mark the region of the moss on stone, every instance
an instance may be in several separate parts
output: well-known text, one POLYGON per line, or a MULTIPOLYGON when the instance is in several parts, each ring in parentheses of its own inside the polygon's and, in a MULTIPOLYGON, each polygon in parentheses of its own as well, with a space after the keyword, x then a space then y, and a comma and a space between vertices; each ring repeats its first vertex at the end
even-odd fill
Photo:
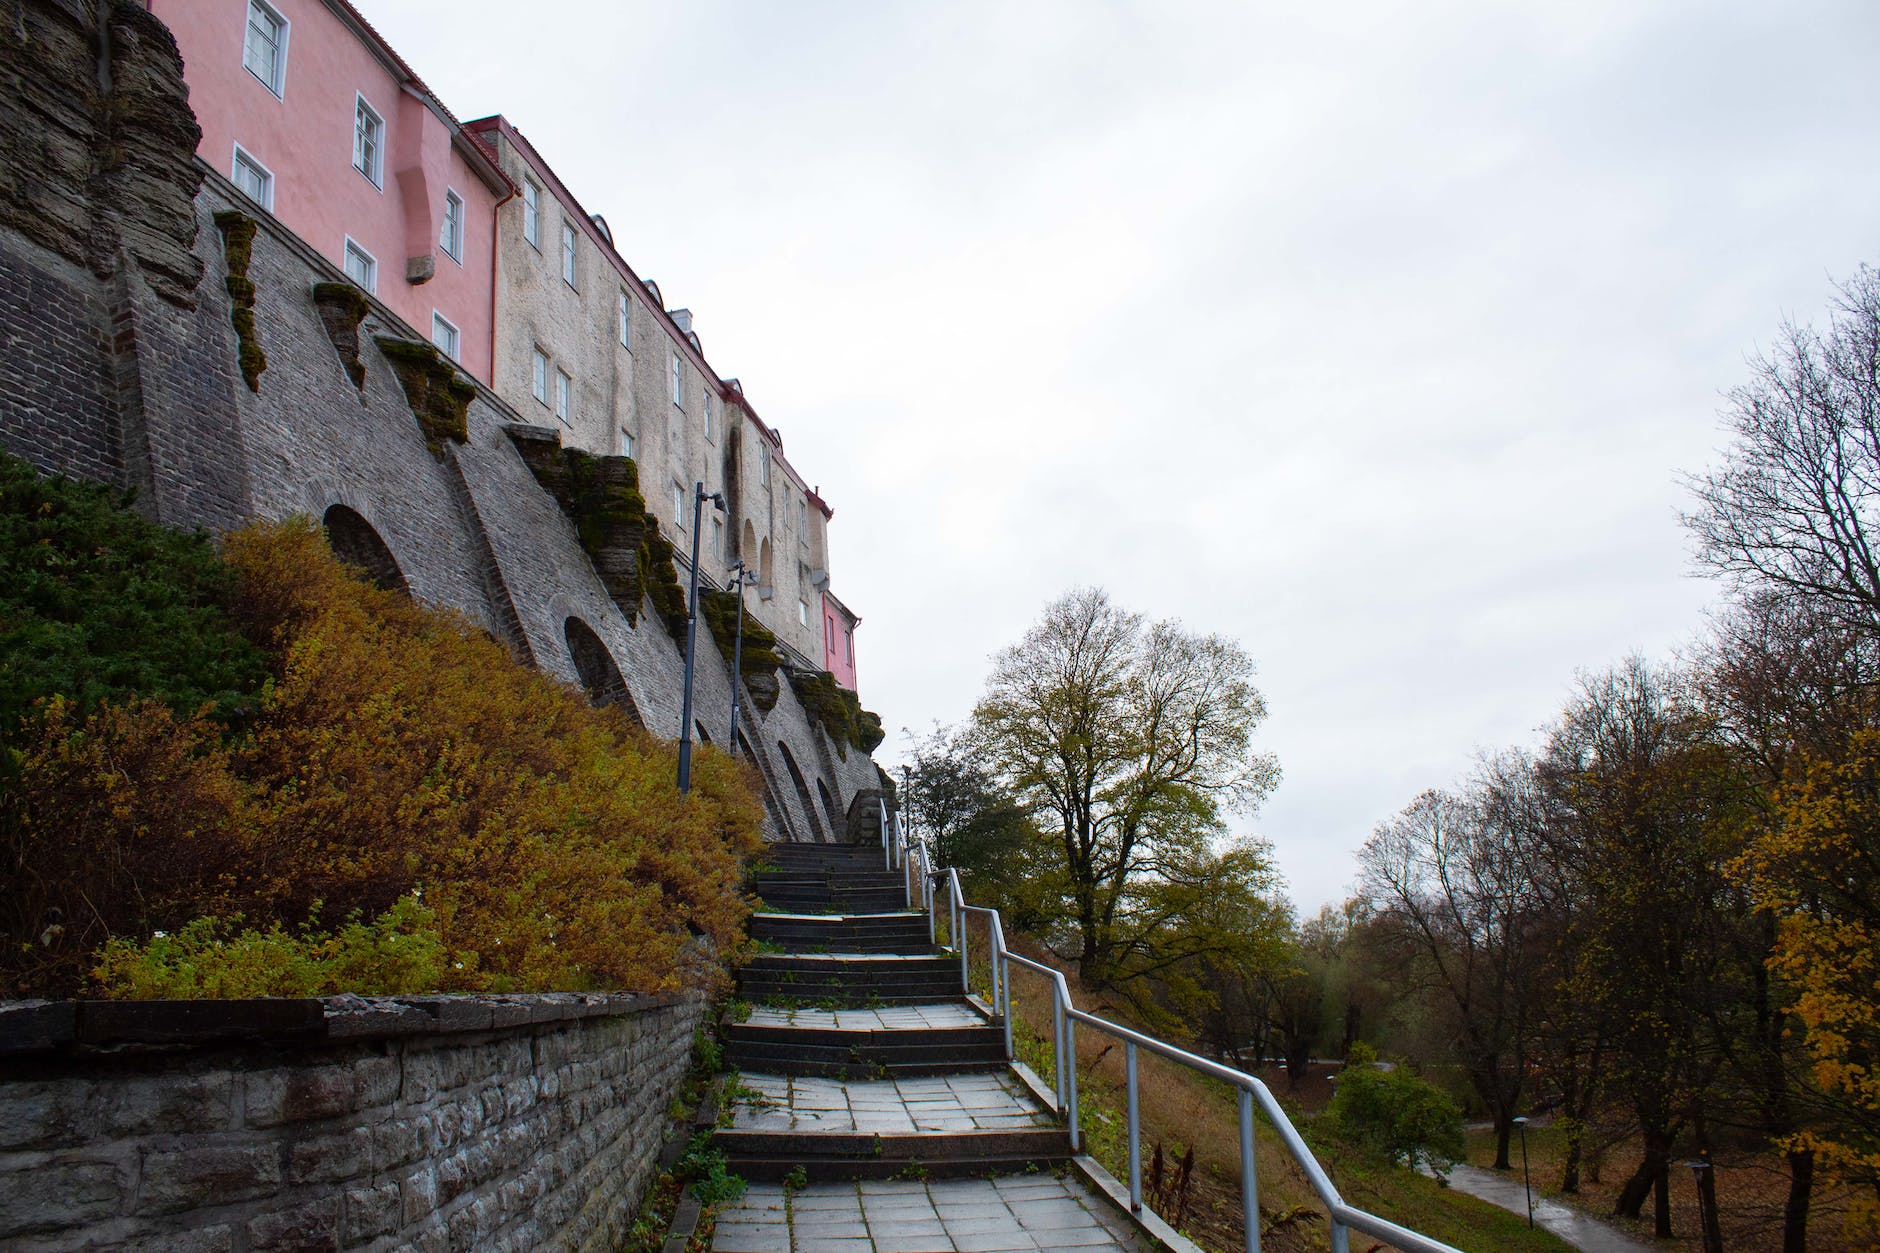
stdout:
POLYGON ((847 747, 852 746, 871 754, 886 736, 879 716, 861 708, 856 694, 841 686, 829 671, 808 672, 792 670, 789 675, 792 688, 808 714, 822 723, 841 758, 847 759, 847 747))
POLYGON ((215 213, 213 220, 222 236, 227 274, 224 281, 231 299, 231 323, 238 336, 238 366, 250 390, 258 392, 259 378, 268 366, 266 355, 259 345, 253 309, 257 293, 256 285, 247 277, 257 223, 239 212, 228 210, 215 213))
MULTIPOLYGON (((773 707, 779 690, 774 680, 774 673, 783 663, 776 649, 777 637, 746 610, 742 610, 743 636, 740 673, 750 688, 754 700, 766 712, 773 707)), ((727 663, 732 663, 736 652, 739 599, 735 592, 708 589, 701 592, 701 614, 710 628, 714 642, 727 663)))
POLYGON ((427 445, 434 454, 441 454, 444 438, 459 443, 467 442, 467 408, 477 392, 474 384, 456 373, 455 368, 433 345, 379 336, 376 341, 403 387, 410 407, 426 434, 427 445))
POLYGON ((313 297, 323 324, 348 376, 357 388, 363 389, 367 370, 360 356, 357 329, 371 309, 363 292, 350 282, 321 282, 313 285, 313 297))

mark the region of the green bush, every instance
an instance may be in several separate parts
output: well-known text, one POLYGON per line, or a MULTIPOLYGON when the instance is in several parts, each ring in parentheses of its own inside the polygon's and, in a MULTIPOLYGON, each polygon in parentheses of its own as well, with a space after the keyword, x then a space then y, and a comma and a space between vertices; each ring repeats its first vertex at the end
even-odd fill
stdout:
POLYGON ((60 694, 82 715, 104 702, 140 696, 155 699, 186 716, 208 703, 223 721, 248 712, 267 674, 265 657, 227 615, 237 582, 206 535, 181 533, 149 522, 109 489, 53 476, 42 477, 25 461, 0 453, 0 742, 13 738, 39 701, 60 694))
POLYGON ((1347 1064, 1338 1076, 1335 1094, 1326 1114, 1330 1128, 1342 1138, 1391 1161, 1411 1166, 1424 1165, 1442 1175, 1464 1156, 1463 1115, 1454 1101, 1438 1088, 1400 1066, 1385 1070, 1376 1064, 1374 1052, 1362 1044, 1354 1046, 1347 1064))
POLYGON ((413 892, 368 924, 356 912, 335 934, 315 929, 313 919, 302 934, 288 934, 277 921, 264 931, 237 928, 242 918, 195 918, 173 934, 160 932, 141 945, 117 936, 105 944, 93 974, 104 996, 133 999, 279 997, 310 997, 345 992, 388 995, 424 993, 435 989, 444 975, 446 951, 438 936, 436 915, 413 892))

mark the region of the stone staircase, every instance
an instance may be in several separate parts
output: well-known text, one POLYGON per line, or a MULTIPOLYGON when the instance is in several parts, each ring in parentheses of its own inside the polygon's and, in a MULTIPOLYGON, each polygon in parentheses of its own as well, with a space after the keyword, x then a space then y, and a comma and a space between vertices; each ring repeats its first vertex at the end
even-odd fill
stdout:
POLYGON ((1072 1156, 1067 1130, 1006 1064, 1002 1024, 962 993, 958 958, 934 947, 926 914, 908 910, 901 875, 884 871, 881 846, 773 845, 755 881, 766 912, 754 915, 749 930, 763 950, 738 972, 738 990, 751 1012, 725 1028, 725 1056, 738 1078, 725 1092, 731 1122, 712 1133, 733 1171, 750 1181, 745 1197, 719 1215, 712 1247, 719 1253, 823 1253, 826 1249, 895 1253, 1009 1249, 1140 1250, 1149 1247, 1123 1212, 1062 1167, 1072 1156))

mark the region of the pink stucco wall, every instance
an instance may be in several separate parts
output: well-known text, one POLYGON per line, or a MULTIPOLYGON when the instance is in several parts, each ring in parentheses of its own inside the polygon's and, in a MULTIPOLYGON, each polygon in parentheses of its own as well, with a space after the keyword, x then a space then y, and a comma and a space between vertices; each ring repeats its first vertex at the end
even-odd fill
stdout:
POLYGON ((192 104, 203 133, 198 155, 221 174, 231 175, 236 143, 274 174, 274 215, 336 264, 342 264, 348 235, 377 260, 376 295, 429 340, 434 310, 460 329, 462 366, 485 384, 491 381, 492 300, 495 192, 452 144, 451 127, 428 108, 322 0, 269 0, 290 25, 283 95, 279 97, 243 67, 248 0, 151 0, 150 9, 172 29, 182 53, 192 104), (386 124, 382 190, 352 166, 356 92, 361 93, 386 124), (439 246, 447 187, 465 200, 465 239, 461 264, 439 246), (407 257, 434 256, 436 276, 418 285, 407 281, 407 257))
POLYGON ((826 668, 841 686, 851 691, 858 691, 854 655, 853 628, 847 615, 826 596, 822 600, 824 660, 826 668))

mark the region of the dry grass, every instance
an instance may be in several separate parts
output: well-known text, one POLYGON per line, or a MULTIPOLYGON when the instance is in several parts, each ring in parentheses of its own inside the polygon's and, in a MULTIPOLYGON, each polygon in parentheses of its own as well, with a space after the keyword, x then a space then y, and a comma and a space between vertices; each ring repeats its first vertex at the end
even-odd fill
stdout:
MULTIPOLYGON (((1788 1187, 1788 1173, 1781 1156, 1750 1147, 1720 1149, 1715 1155, 1719 1209, 1725 1247, 1735 1253, 1777 1253, 1782 1248, 1781 1220, 1788 1187)), ((1529 1163, 1536 1192, 1609 1220, 1649 1243, 1652 1239, 1651 1205, 1648 1199, 1642 1222, 1610 1217, 1615 1199, 1640 1158, 1637 1137, 1620 1140, 1606 1150, 1598 1181, 1584 1175, 1578 1196, 1562 1195, 1557 1190, 1563 1158, 1562 1141, 1550 1127, 1531 1127, 1528 1136, 1529 1163)), ((1851 1253, 1866 1246, 1851 1242, 1841 1232, 1847 1192, 1817 1184, 1811 1204, 1808 1243, 1811 1253, 1851 1253)), ((1692 1174, 1680 1166, 1673 1169, 1670 1189, 1674 1238, 1656 1243, 1666 1250, 1702 1251, 1697 1194, 1692 1174)), ((1493 1161, 1494 1143, 1491 1131, 1473 1129, 1468 1137, 1470 1162, 1487 1168, 1493 1161)), ((1512 1152, 1517 1171, 1520 1167, 1519 1141, 1512 1152)))
MULTIPOLYGON (((1207 1250, 1229 1253, 1243 1248, 1237 1098, 1232 1089, 1158 1056, 1139 1051, 1138 1068, 1145 1192, 1154 1148, 1160 1143, 1170 1176, 1175 1162, 1192 1148, 1196 1164, 1187 1191, 1154 1208, 1207 1250)), ((1557 1253, 1569 1247, 1544 1232, 1529 1232, 1521 1219, 1403 1169, 1321 1152, 1320 1156, 1347 1201, 1467 1249, 1557 1253)), ((1279 1253, 1318 1253, 1329 1248, 1325 1218, 1305 1178, 1262 1119, 1256 1130, 1256 1169, 1265 1249, 1279 1253)), ((1087 1027, 1078 1031, 1076 1041, 1085 1148, 1120 1180, 1127 1181, 1127 1138, 1124 1047, 1087 1027)), ((1048 1083, 1053 1081, 1051 994, 1045 976, 1014 971, 1014 1034, 1018 1052, 1048 1083)), ((1282 1076, 1271 1086, 1303 1131, 1309 1114, 1329 1098, 1329 1083, 1318 1074, 1292 1095, 1282 1076)), ((1136 1026, 1124 1008, 1074 988, 1081 1009, 1136 1026)), ((969 935, 969 953, 987 953, 979 925, 969 935)), ((1015 939, 1014 948, 1039 960, 1050 961, 1038 948, 1015 939)), ((1354 1253, 1373 1249, 1362 1236, 1352 1241, 1354 1253)), ((973 984, 983 990, 987 981, 982 967, 973 984)))

